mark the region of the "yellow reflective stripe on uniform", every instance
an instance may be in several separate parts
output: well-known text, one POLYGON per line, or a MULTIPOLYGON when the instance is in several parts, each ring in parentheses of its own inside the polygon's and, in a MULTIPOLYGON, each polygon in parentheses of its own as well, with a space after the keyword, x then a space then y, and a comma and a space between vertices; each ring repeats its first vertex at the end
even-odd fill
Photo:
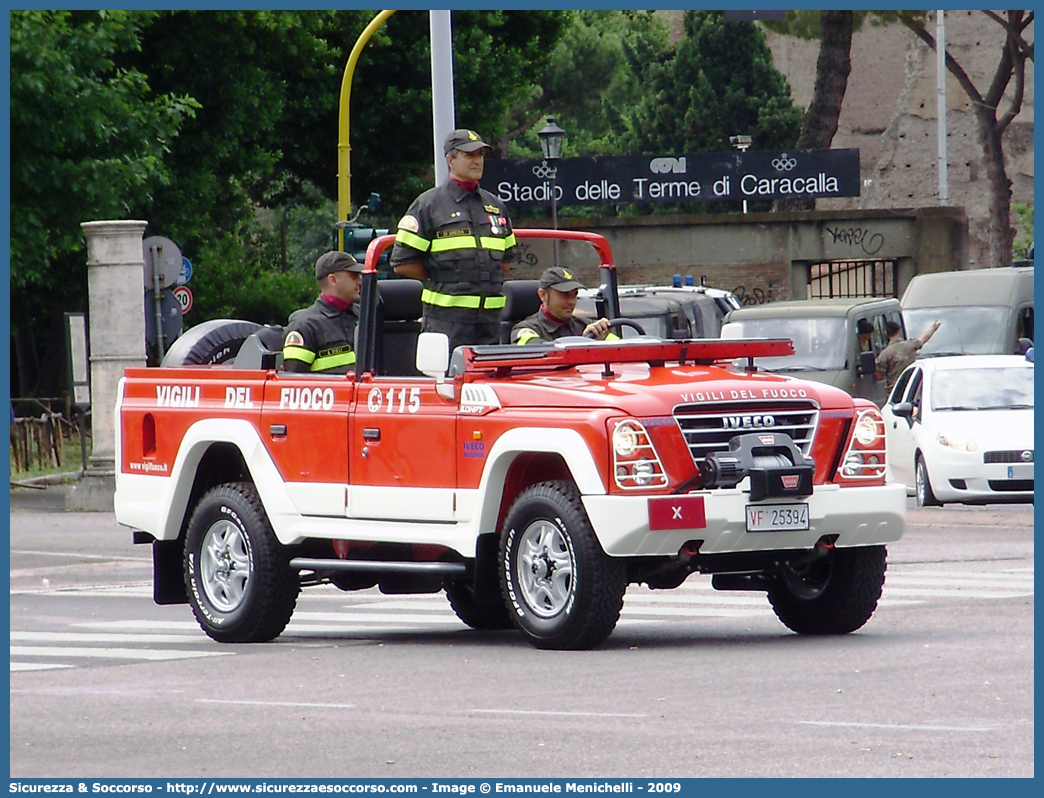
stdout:
POLYGON ((284 360, 297 360, 311 365, 316 359, 316 353, 300 347, 292 346, 287 346, 282 349, 284 360))
POLYGON ((311 367, 311 371, 321 371, 348 365, 352 365, 356 363, 356 355, 354 351, 350 351, 322 357, 316 359, 311 367))
POLYGON ((610 332, 606 336, 604 340, 609 341, 621 340, 620 336, 610 332))
POLYGON ((439 252, 463 249, 474 249, 478 247, 474 236, 456 236, 449 238, 442 238, 432 241, 430 250, 433 254, 439 252))
POLYGON ((454 295, 441 293, 425 288, 422 294, 422 302, 440 307, 451 308, 466 308, 477 309, 481 307, 487 309, 502 309, 506 304, 506 296, 491 296, 483 298, 479 296, 469 295, 454 295))
POLYGON ((517 245, 517 241, 514 233, 510 233, 506 238, 502 239, 504 243, 504 248, 506 249, 517 245))
POLYGON ((480 308, 481 297, 476 296, 443 294, 426 288, 422 293, 422 302, 442 307, 480 308))
POLYGON ((525 328, 519 331, 519 337, 516 343, 520 345, 526 344, 532 340, 540 337, 536 331, 530 328, 525 328))
POLYGON ((513 234, 510 238, 481 237, 479 240, 483 249, 502 252, 511 246, 514 246, 513 234))
POLYGON ((431 248, 432 242, 417 235, 407 230, 399 229, 396 235, 396 242, 418 250, 422 252, 426 252, 431 248))

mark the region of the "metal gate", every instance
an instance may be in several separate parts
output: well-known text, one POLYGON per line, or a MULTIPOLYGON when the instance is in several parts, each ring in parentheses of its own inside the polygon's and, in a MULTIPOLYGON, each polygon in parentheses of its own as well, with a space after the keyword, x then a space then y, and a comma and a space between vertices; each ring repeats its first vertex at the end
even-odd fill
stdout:
POLYGON ((808 298, 813 299, 821 298, 898 297, 898 285, 894 260, 852 261, 833 261, 811 265, 808 298))

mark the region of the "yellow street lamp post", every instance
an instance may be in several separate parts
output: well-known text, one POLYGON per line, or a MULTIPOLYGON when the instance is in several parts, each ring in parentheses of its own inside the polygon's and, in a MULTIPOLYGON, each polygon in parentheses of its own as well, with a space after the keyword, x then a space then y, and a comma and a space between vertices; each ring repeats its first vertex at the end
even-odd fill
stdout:
POLYGON ((342 80, 339 109, 338 160, 338 248, 344 251, 344 230, 351 213, 351 204, 350 187, 351 181, 349 127, 349 112, 352 77, 362 49, 376 31, 395 11, 385 10, 377 14, 360 35, 348 59, 342 80))

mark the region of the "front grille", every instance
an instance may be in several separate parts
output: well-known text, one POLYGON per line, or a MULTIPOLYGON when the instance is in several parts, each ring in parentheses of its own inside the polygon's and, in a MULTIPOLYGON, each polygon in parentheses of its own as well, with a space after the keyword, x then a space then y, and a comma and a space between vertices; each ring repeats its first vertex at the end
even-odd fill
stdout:
POLYGON ((685 404, 676 406, 673 412, 694 460, 698 463, 713 452, 728 452, 730 439, 737 435, 755 432, 780 432, 788 434, 804 455, 809 456, 819 417, 819 409, 814 403, 802 400, 771 400, 714 404, 685 404))
POLYGON ((1033 450, 1021 450, 1014 450, 992 451, 985 452, 983 461, 985 464, 996 463, 1013 463, 1034 462, 1033 454, 1033 450), (1023 453, 1029 451, 1028 459, 1023 459, 1023 453))
POLYGON ((1030 492, 1034 491, 1034 481, 1031 479, 1027 480, 989 480, 988 484, 991 490, 997 492, 1030 492))

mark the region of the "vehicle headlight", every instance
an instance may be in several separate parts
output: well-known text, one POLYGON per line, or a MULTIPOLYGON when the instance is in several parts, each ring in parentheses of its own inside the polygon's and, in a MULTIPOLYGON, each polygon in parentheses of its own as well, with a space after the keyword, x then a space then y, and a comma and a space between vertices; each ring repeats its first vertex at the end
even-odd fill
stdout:
POLYGON ((636 452, 639 444, 639 433, 630 423, 621 423, 616 428, 613 434, 613 445, 615 453, 619 457, 630 457, 636 452))
POLYGON ((841 470, 844 475, 848 477, 854 477, 861 473, 863 466, 863 456, 857 453, 853 452, 846 457, 841 470))
POLYGON ((867 447, 874 443, 879 435, 878 425, 875 419, 869 414, 863 414, 859 419, 855 427, 854 434, 855 440, 862 446, 867 447))
POLYGON ((973 452, 977 450, 977 444, 973 439, 961 436, 946 435, 945 433, 940 433, 937 437, 937 442, 941 445, 958 451, 973 452))
POLYGON ((647 460, 640 460, 633 465, 632 473, 634 481, 637 485, 644 486, 648 485, 652 480, 654 472, 654 464, 647 460))

